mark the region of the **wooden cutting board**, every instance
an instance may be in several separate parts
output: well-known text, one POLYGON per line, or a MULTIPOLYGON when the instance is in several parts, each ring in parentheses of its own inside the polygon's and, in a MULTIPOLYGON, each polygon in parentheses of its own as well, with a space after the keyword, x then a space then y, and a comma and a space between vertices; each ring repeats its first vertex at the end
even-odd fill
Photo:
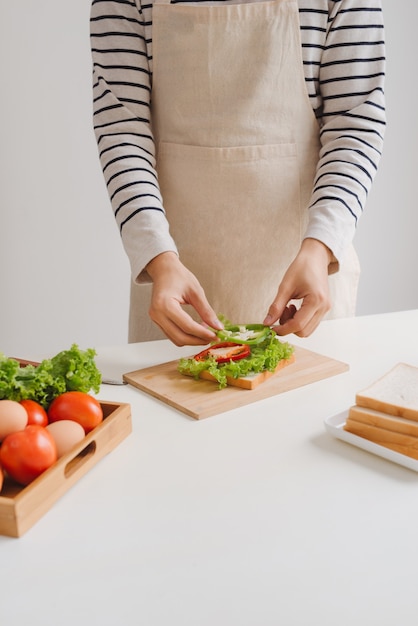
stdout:
POLYGON ((124 381, 188 415, 196 419, 200 419, 215 415, 336 375, 348 371, 349 366, 344 363, 299 347, 295 347, 295 362, 289 365, 262 384, 251 390, 228 386, 220 391, 216 382, 195 379, 181 374, 177 371, 178 360, 165 363, 124 374, 124 381))

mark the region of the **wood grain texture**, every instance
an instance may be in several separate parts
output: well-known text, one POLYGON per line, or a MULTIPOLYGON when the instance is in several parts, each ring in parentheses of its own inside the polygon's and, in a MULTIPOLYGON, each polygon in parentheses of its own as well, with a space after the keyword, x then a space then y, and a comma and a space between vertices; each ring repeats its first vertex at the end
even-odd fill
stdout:
POLYGON ((245 389, 235 386, 229 386, 219 391, 217 383, 207 380, 197 380, 179 373, 177 369, 178 360, 173 361, 127 373, 123 377, 126 382, 178 410, 195 419, 201 419, 222 413, 338 374, 348 371, 349 366, 344 363, 296 346, 294 352, 295 361, 253 389, 245 389))

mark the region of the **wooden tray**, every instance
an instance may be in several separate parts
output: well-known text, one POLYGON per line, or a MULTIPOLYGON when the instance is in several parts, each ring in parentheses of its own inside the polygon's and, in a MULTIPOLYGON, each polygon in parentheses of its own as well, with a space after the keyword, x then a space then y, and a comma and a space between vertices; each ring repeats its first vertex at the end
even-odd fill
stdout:
POLYGON ((27 486, 23 487, 7 478, 0 493, 0 534, 12 537, 20 537, 41 518, 64 493, 101 459, 113 449, 125 438, 130 434, 132 430, 130 405, 100 401, 104 415, 103 422, 92 431, 68 453, 63 456, 52 466, 27 486))
POLYGON ((126 382, 190 416, 196 419, 200 419, 215 415, 266 398, 342 373, 350 369, 347 364, 299 347, 294 347, 295 362, 287 366, 265 382, 250 390, 229 386, 219 391, 216 381, 197 380, 181 374, 177 370, 178 360, 173 361, 124 374, 123 378, 126 382))

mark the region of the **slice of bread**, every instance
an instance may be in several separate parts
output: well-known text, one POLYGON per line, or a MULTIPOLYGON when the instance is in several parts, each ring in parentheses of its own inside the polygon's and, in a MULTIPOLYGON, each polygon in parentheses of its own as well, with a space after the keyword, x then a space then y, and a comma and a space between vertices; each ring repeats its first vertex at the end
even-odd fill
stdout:
POLYGON ((356 394, 356 404, 361 407, 370 408, 388 414, 413 420, 418 421, 418 368, 409 364, 403 363, 397 363, 392 369, 371 385, 356 394))
POLYGON ((418 422, 400 417, 390 415, 373 409, 356 406, 350 407, 348 418, 351 420, 371 426, 382 428, 390 431, 418 437, 418 422))
POLYGON ((418 437, 395 432, 382 428, 359 422, 349 417, 344 426, 344 430, 368 440, 374 443, 418 460, 418 437))
MULTIPOLYGON (((279 362, 274 372, 266 371, 239 378, 227 377, 227 385, 238 387, 245 389, 253 389, 270 378, 278 373, 282 369, 295 361, 295 356, 293 353, 288 359, 284 359, 279 362)), ((215 379, 207 370, 203 370, 200 375, 200 378, 211 381, 215 381, 215 379)))

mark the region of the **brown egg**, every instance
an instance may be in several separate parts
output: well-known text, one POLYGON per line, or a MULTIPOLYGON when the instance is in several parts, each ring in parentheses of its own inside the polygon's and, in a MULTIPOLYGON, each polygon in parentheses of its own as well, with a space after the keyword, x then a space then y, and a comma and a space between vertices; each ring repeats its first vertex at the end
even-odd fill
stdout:
POLYGON ((25 429, 28 421, 28 414, 24 407, 18 402, 6 399, 4 400, 0 400, 0 442, 9 434, 20 431, 25 429))
POLYGON ((72 420, 62 420, 48 424, 46 427, 54 439, 57 449, 58 458, 59 458, 68 452, 85 437, 85 432, 82 426, 78 423, 72 420))

